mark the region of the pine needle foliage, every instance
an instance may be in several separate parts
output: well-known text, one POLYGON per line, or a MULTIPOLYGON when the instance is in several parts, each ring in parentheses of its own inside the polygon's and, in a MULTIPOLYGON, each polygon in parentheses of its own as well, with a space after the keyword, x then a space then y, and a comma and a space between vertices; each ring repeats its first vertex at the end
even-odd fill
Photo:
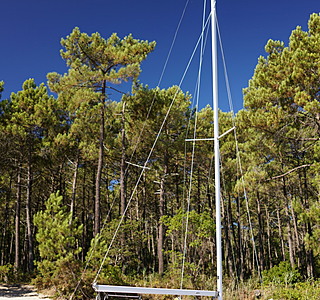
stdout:
POLYGON ((46 201, 44 210, 37 213, 34 217, 34 223, 37 228, 36 240, 39 244, 38 248, 40 254, 41 260, 36 263, 39 274, 34 282, 40 287, 55 287, 55 289, 60 296, 69 294, 76 284, 81 266, 80 262, 75 257, 80 253, 81 248, 77 247, 78 239, 82 229, 82 225, 78 226, 76 219, 71 220, 72 214, 67 211, 67 207, 63 205, 63 198, 58 192, 50 195, 49 199, 46 201))

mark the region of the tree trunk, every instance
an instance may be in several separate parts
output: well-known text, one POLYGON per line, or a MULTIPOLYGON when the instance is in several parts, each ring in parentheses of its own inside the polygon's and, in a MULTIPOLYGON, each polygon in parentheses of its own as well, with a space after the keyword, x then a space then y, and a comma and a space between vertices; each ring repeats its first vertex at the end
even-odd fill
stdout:
POLYGON ((271 248, 271 240, 270 223, 270 217, 267 205, 265 205, 266 217, 267 227, 267 240, 268 254, 269 268, 272 268, 273 266, 273 260, 271 248))
POLYGON ((85 257, 87 252, 87 248, 86 237, 88 237, 88 226, 87 215, 86 210, 87 212, 86 197, 86 168, 85 166, 83 173, 82 192, 82 197, 81 195, 82 201, 81 219, 82 225, 83 223, 82 236, 82 244, 81 259, 83 263, 85 261, 85 257))
MULTIPOLYGON (((306 251, 307 257, 307 272, 308 278, 314 278, 315 272, 315 266, 313 250, 311 249, 310 249, 306 251)), ((306 171, 306 169, 304 169, 303 172, 303 177, 304 183, 303 181, 304 187, 305 202, 305 206, 308 210, 310 207, 308 190, 308 181, 306 171)), ((307 225, 307 231, 309 236, 312 237, 313 235, 313 231, 311 223, 308 220, 307 225)))
POLYGON ((11 255, 8 250, 10 249, 10 241, 9 243, 11 232, 10 228, 11 210, 11 192, 13 188, 12 185, 12 177, 10 174, 10 180, 9 187, 6 193, 5 210, 4 208, 3 215, 3 226, 2 235, 0 238, 0 265, 4 265, 10 263, 10 259, 11 255))
POLYGON ((294 211, 292 197, 291 199, 290 208, 292 220, 293 221, 294 229, 295 244, 296 252, 298 252, 297 263, 298 268, 300 268, 302 259, 301 256, 301 246, 299 238, 298 230, 298 226, 296 216, 294 211))
MULTIPOLYGON (((314 278, 315 274, 315 269, 314 256, 313 251, 314 250, 310 249, 306 251, 307 257, 306 256, 307 266, 307 275, 309 279, 314 278)), ((309 235, 312 236, 312 230, 309 222, 307 225, 307 230, 309 235)))
POLYGON ((121 152, 120 173, 120 194, 121 202, 120 209, 120 213, 122 216, 125 212, 126 204, 126 199, 125 178, 125 171, 126 167, 125 163, 126 155, 126 146, 125 141, 126 137, 125 130, 125 102, 123 102, 122 111, 122 117, 121 126, 122 124, 121 133, 121 147, 122 145, 121 152))
POLYGON ((100 231, 100 199, 101 193, 100 189, 101 183, 102 171, 104 160, 104 149, 105 127, 104 125, 105 121, 105 99, 106 87, 106 83, 105 81, 103 82, 101 100, 100 120, 100 124, 99 147, 99 152, 97 170, 95 184, 95 203, 94 226, 94 236, 96 236, 100 231))
POLYGON ((228 201, 228 215, 230 227, 230 229, 233 241, 233 247, 231 248, 233 257, 234 270, 236 273, 237 280, 239 277, 239 267, 238 269, 239 263, 239 245, 237 245, 237 238, 235 230, 235 224, 232 210, 231 197, 229 194, 228 201))
POLYGON ((292 269, 293 268, 295 267, 294 252, 293 244, 292 239, 292 233, 291 229, 290 220, 289 212, 287 204, 285 206, 285 210, 287 221, 287 236, 289 251, 289 258, 292 269))
POLYGON ((21 198, 21 165, 20 163, 18 167, 17 182, 16 201, 15 223, 15 258, 14 269, 16 273, 20 268, 20 218, 21 198))
POLYGON ((161 179, 160 184, 160 191, 159 212, 159 217, 158 232, 157 245, 158 265, 158 272, 161 276, 162 275, 164 271, 164 258, 163 254, 164 238, 164 226, 162 222, 160 221, 163 216, 164 216, 165 212, 165 207, 164 186, 164 182, 167 171, 167 169, 165 166, 164 174, 161 179))
POLYGON ((72 221, 75 214, 75 210, 76 192, 77 180, 78 174, 79 156, 79 151, 77 151, 77 155, 76 160, 74 163, 74 168, 72 184, 72 191, 70 207, 71 218, 70 219, 70 225, 72 221))
MULTIPOLYGON (((126 188, 125 183, 126 185, 125 178, 126 166, 125 162, 126 156, 126 148, 125 141, 126 137, 125 132, 125 102, 123 101, 121 117, 121 151, 120 172, 120 212, 121 218, 123 215, 123 219, 124 223, 126 220, 125 216, 126 208, 126 188)), ((126 241, 126 233, 122 232, 120 239, 121 248, 124 249, 126 241)), ((125 270, 124 271, 125 264, 125 257, 123 257, 123 273, 125 270)))
POLYGON ((32 226, 31 203, 31 199, 32 179, 32 175, 30 161, 27 168, 27 185, 26 206, 26 221, 27 229, 28 249, 28 267, 29 271, 33 271, 34 267, 33 243, 32 226))
POLYGON ((280 215, 279 207, 278 206, 277 211, 278 228, 279 237, 281 248, 281 252, 282 256, 281 260, 285 260, 285 253, 284 242, 282 230, 282 225, 280 215))
POLYGON ((285 201, 285 210, 287 225, 287 236, 289 251, 289 258, 292 269, 293 268, 295 267, 294 254, 293 244, 292 239, 292 234, 290 221, 289 208, 289 203, 287 190, 285 178, 284 176, 282 180, 283 184, 283 190, 285 201))
POLYGON ((259 230, 258 234, 259 246, 258 258, 260 263, 260 267, 258 266, 256 267, 262 271, 264 270, 265 264, 265 260, 264 241, 264 228, 262 218, 261 208, 260 201, 260 196, 258 191, 257 193, 257 208, 258 222, 259 230))
POLYGON ((234 275, 233 253, 230 234, 229 232, 233 225, 232 220, 230 214, 230 206, 229 208, 230 200, 230 195, 228 195, 228 204, 226 210, 224 209, 224 205, 222 205, 223 216, 224 223, 223 227, 225 232, 225 241, 226 245, 225 248, 226 256, 225 254, 226 260, 226 262, 228 266, 229 275, 230 277, 234 275))
POLYGON ((241 228, 242 224, 241 223, 241 216, 240 205, 240 201, 239 197, 236 198, 237 206, 237 230, 238 228, 237 236, 238 248, 237 246, 238 253, 237 258, 237 262, 238 268, 237 268, 240 280, 243 280, 244 278, 244 257, 243 253, 245 253, 244 251, 242 235, 241 228))

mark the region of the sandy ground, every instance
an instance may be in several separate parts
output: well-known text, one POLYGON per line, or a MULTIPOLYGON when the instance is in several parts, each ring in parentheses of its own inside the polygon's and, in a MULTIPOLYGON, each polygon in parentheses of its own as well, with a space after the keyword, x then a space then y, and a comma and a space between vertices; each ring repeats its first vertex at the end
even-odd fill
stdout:
POLYGON ((35 288, 33 286, 27 285, 17 285, 4 284, 0 285, 0 299, 22 300, 36 300, 43 299, 41 300, 50 299, 45 296, 37 293, 35 288))

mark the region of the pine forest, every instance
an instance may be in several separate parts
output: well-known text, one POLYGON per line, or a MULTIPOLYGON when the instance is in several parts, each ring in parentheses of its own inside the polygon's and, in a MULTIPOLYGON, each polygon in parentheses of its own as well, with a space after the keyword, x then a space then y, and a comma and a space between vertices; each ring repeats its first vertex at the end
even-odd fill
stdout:
MULTIPOLYGON (((156 47, 156 43, 137 39, 131 35, 122 38, 115 34, 104 38, 98 33, 89 35, 76 28, 61 41, 61 56, 68 68, 65 74, 47 73, 47 82, 37 85, 34 79, 26 79, 21 90, 0 101, 0 216, 2 220, 0 230, 0 282, 31 282, 41 289, 51 288, 60 299, 89 299, 94 297, 91 285, 93 281, 109 284, 180 288, 182 278, 184 288, 215 289, 216 262, 214 172, 213 163, 213 141, 187 142, 195 136, 204 138, 213 137, 213 110, 209 105, 197 112, 191 105, 192 94, 174 85, 165 89, 151 88, 139 81, 140 65, 156 47), (111 91, 119 95, 118 101, 109 96, 111 91)), ((268 290, 269 299, 320 299, 320 15, 311 14, 306 32, 297 26, 287 42, 269 40, 265 47, 266 55, 259 57, 253 76, 243 91, 244 108, 236 113, 219 111, 221 134, 234 126, 235 130, 221 138, 222 243, 224 283, 227 299, 249 299, 252 290, 268 290)), ((6 88, 4 78, 0 85, 0 92, 6 88)))

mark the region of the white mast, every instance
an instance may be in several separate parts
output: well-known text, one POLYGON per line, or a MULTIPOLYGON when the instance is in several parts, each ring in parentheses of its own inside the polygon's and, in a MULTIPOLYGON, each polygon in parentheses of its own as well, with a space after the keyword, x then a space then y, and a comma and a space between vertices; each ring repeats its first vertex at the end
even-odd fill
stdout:
POLYGON ((213 91, 213 98, 214 120, 214 142, 215 164, 215 182, 216 216, 216 238, 217 260, 217 292, 219 293, 218 300, 223 300, 222 289, 222 256, 221 233, 221 214, 220 191, 220 162, 219 139, 218 109, 218 83, 217 60, 217 41, 216 18, 216 0, 211 0, 211 16, 212 38, 212 69, 213 91))

